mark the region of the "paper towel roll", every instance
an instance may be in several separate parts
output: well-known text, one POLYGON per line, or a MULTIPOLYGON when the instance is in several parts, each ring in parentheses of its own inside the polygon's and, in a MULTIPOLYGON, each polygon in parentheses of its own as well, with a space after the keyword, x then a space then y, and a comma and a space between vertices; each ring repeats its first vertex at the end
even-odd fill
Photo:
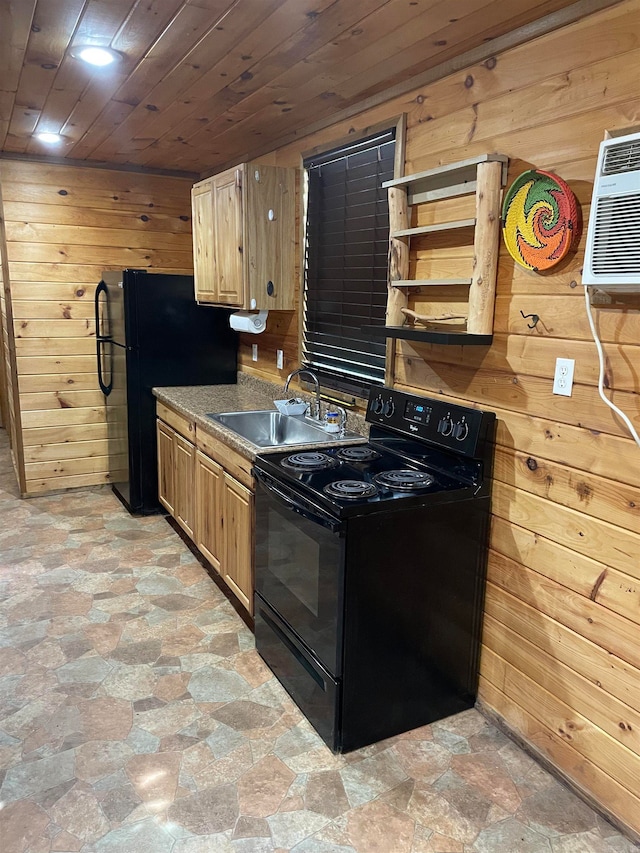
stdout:
POLYGON ((269 311, 265 310, 260 312, 239 311, 230 315, 230 327, 238 331, 256 334, 263 332, 266 328, 266 322, 269 311))

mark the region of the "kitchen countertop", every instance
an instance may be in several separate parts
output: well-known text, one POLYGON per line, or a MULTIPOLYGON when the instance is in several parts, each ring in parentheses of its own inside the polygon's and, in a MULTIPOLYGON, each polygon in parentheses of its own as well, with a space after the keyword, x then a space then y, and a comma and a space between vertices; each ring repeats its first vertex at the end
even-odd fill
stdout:
MULTIPOLYGON (((258 454, 281 451, 282 447, 258 447, 231 430, 206 417, 207 413, 262 410, 275 410, 274 400, 284 398, 283 386, 242 373, 238 373, 238 384, 228 385, 153 387, 153 395, 159 400, 195 422, 198 428, 216 437, 252 461, 258 454)), ((368 425, 362 415, 347 411, 347 429, 360 433, 360 438, 341 439, 336 435, 334 444, 349 444, 361 442, 368 434, 368 425)), ((312 395, 296 389, 289 392, 309 401, 313 399, 312 395)), ((288 445, 293 449, 316 446, 318 442, 301 445, 288 445)))

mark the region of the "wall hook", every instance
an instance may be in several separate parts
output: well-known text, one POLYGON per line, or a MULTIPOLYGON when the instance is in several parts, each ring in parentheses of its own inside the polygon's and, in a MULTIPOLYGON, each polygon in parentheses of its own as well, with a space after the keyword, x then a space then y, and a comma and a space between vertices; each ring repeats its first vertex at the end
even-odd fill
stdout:
POLYGON ((539 315, 532 313, 525 315, 521 309, 520 311, 521 316, 525 319, 531 318, 532 322, 527 324, 527 327, 531 329, 535 328, 540 319, 539 315))

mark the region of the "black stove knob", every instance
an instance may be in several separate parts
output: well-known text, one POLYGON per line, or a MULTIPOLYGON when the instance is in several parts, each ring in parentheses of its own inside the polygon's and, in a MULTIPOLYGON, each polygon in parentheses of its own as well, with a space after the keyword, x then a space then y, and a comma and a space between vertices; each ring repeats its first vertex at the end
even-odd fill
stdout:
POLYGON ((437 432, 446 437, 452 434, 453 428, 454 427, 453 422, 449 415, 441 418, 438 424, 437 432))
POLYGON ((381 414, 383 410, 383 401, 381 396, 379 396, 372 402, 372 409, 373 413, 377 414, 381 414))
POLYGON ((463 421, 456 424, 453 428, 453 434, 456 440, 462 441, 466 438, 469 432, 469 428, 467 423, 463 421))
POLYGON ((392 417, 395 411, 395 406, 393 400, 389 398, 384 405, 383 409, 383 413, 385 417, 392 417))

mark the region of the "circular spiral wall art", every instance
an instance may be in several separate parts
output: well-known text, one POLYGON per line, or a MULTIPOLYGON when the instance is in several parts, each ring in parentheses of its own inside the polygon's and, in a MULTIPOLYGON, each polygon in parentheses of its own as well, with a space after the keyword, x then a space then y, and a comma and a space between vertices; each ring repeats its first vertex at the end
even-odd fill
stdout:
POLYGON ((541 271, 551 268, 564 258, 578 237, 578 210, 575 196, 567 184, 555 174, 539 170, 527 170, 516 179, 505 196, 502 212, 502 224, 504 240, 510 254, 518 264, 527 269, 541 271))

